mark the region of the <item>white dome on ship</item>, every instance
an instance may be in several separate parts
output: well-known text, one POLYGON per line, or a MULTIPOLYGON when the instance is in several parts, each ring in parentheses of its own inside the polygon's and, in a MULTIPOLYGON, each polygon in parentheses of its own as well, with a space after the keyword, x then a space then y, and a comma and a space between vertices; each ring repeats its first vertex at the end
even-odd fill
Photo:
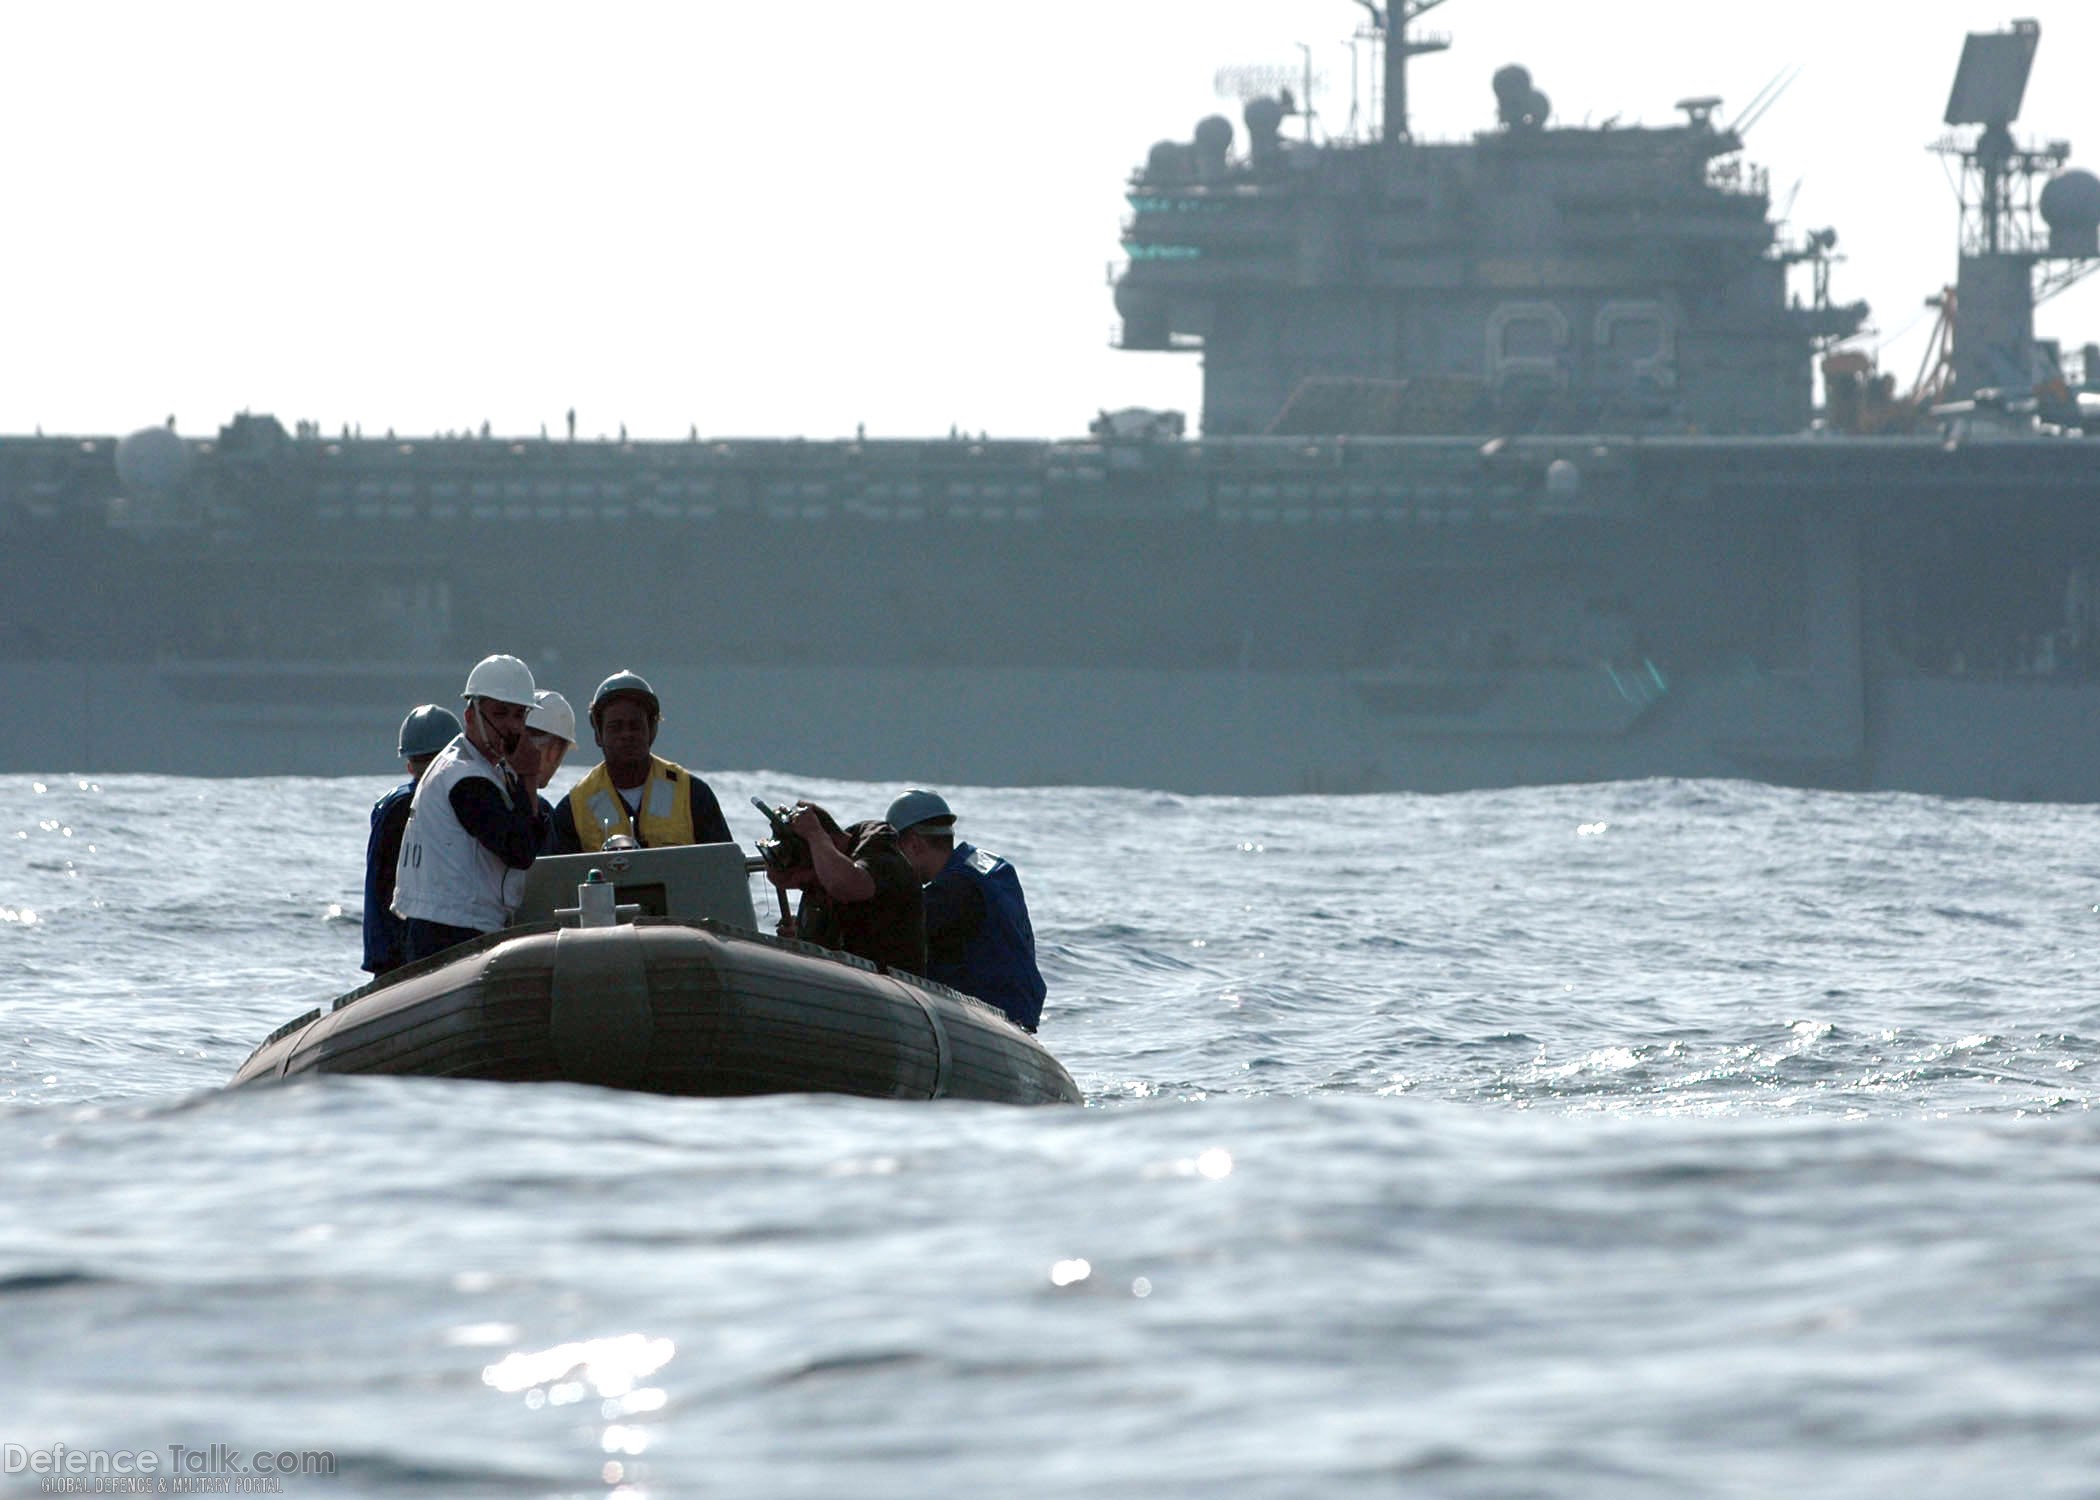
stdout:
POLYGON ((189 449, 175 432, 165 427, 156 426, 137 431, 123 438, 118 444, 115 463, 120 484, 126 495, 155 494, 175 489, 188 477, 191 461, 189 449))
POLYGON ((2100 178, 2087 170, 2073 169, 2059 174, 2044 186, 2039 199, 2039 209, 2050 230, 2050 248, 2053 255, 2084 257, 2100 255, 2100 178))

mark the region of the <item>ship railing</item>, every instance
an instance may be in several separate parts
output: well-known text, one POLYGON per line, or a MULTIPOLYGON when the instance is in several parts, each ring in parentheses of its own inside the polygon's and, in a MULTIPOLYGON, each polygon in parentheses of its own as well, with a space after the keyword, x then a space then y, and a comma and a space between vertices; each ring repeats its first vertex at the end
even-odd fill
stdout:
POLYGON ((1705 183, 1709 188, 1719 192, 1753 198, 1769 198, 1769 169, 1730 157, 1709 162, 1705 175, 1705 183))

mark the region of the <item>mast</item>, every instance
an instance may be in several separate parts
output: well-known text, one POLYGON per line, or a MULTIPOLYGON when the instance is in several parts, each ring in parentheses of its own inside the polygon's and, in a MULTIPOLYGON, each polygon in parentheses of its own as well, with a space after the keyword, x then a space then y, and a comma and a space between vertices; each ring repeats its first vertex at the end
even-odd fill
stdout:
POLYGON ((1446 0, 1388 0, 1382 18, 1384 34, 1384 114, 1382 139, 1389 144, 1412 140, 1408 124, 1407 65, 1412 57, 1447 50, 1450 44, 1447 35, 1410 36, 1410 27, 1416 19, 1446 0))
POLYGON ((1973 143, 1950 138, 1937 148, 1961 162, 1963 240, 1954 304, 1952 360, 1955 396, 1966 397, 1985 387, 2025 392, 2034 384, 2034 269, 2043 252, 2032 214, 2033 182, 2062 166, 2069 148, 2061 142, 2041 151, 2024 150, 2013 136, 2039 39, 2039 24, 2025 19, 2003 32, 1968 34, 1944 119, 1950 127, 1981 126, 1973 143))

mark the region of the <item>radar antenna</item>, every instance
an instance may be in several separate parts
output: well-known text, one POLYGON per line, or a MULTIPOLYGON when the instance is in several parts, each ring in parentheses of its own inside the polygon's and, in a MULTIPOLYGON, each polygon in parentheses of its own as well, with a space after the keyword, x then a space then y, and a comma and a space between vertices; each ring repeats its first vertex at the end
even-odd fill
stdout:
POLYGON ((2024 146, 2011 131, 2020 114, 2041 31, 2038 22, 2020 19, 2006 31, 1968 34, 1944 118, 1948 127, 1980 127, 1975 137, 1948 136, 1934 149, 1960 163, 1962 220, 1959 270, 1954 293, 1943 310, 1951 329, 1952 395, 1965 398, 1982 388, 2027 391, 2045 362, 2034 336, 2035 303, 2099 267, 2100 188, 2087 173, 2063 172, 2071 151, 2067 141, 2024 146))
POLYGON ((1291 65, 1271 65, 1252 64, 1223 67, 1217 70, 1213 79, 1214 92, 1220 99, 1231 99, 1243 104, 1262 97, 1274 97, 1289 94, 1299 81, 1299 70, 1291 65))
POLYGON ((1728 128, 1728 133, 1740 136, 1757 123, 1769 109, 1779 101, 1805 69, 1805 64, 1796 66, 1791 72, 1775 76, 1752 100, 1742 113, 1728 128))
POLYGON ((2027 19, 2000 33, 1969 34, 1944 117, 1949 126, 1980 126, 1983 130, 1973 142, 1946 139, 1935 149, 1960 161, 1964 171, 1964 251, 1992 256, 2029 250, 2032 237, 2031 220, 2014 194, 2044 172, 2060 167, 2069 151, 2022 151, 2009 129, 2019 115, 2039 39, 2040 25, 2027 19))

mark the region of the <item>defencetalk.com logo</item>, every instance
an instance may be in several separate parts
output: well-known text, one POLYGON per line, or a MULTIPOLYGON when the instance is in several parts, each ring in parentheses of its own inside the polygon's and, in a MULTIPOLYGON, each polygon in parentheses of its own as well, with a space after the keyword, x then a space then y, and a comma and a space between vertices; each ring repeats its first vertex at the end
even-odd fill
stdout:
POLYGON ((38 1475, 40 1492, 58 1494, 283 1494, 285 1477, 331 1476, 337 1471, 333 1453, 325 1450, 244 1450, 221 1442, 198 1447, 172 1443, 164 1449, 81 1448, 58 1443, 42 1447, 9 1442, 0 1445, 0 1475, 38 1475))

